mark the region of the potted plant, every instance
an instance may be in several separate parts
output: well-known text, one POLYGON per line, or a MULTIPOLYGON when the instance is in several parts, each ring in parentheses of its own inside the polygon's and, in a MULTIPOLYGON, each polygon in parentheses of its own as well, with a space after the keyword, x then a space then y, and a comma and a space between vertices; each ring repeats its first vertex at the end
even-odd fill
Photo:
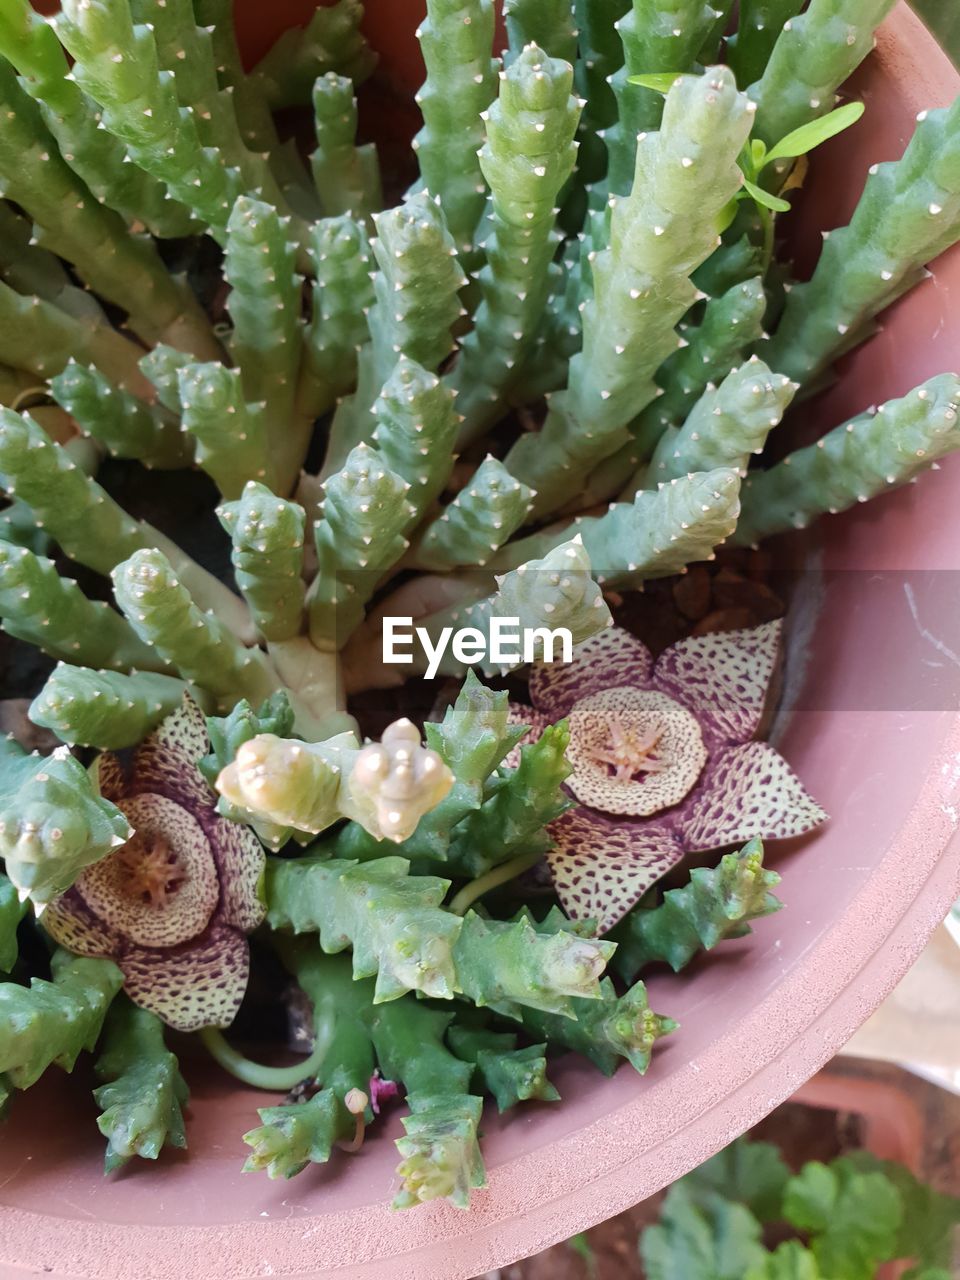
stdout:
POLYGON ((749 95, 721 63, 717 18, 699 11, 654 53, 641 5, 616 37, 609 15, 574 35, 568 7, 510 6, 506 71, 497 77, 490 6, 437 4, 420 33, 428 70, 418 151, 423 183, 384 211, 375 154, 356 142, 352 84, 374 68, 352 4, 342 0, 243 72, 222 3, 142 9, 116 0, 70 0, 52 28, 12 1, 0 8, 6 94, 7 360, 21 369, 0 419, 6 630, 59 660, 29 711, 64 744, 41 759, 4 747, 2 1089, 14 1098, 5 1141, 31 1167, 4 1185, 4 1265, 91 1276, 205 1267, 224 1274, 460 1275, 537 1247, 665 1183, 808 1076, 893 983, 955 894, 953 741, 949 701, 949 594, 914 572, 951 565, 951 469, 891 498, 885 494, 953 446, 957 379, 945 373, 957 320, 943 301, 957 255, 936 262, 935 282, 890 305, 956 237, 955 74, 911 15, 899 10, 846 93, 881 103, 869 128, 830 95, 866 55, 885 6, 859 5, 840 49, 826 2, 786 26, 780 43, 742 34, 725 46, 749 95), (183 1145, 187 1074, 194 1097, 189 1153, 142 1177, 91 1178, 102 1159, 66 1118, 80 1098, 45 1068, 96 1046, 97 1099, 110 1169, 183 1145), (292 976, 310 1010, 309 1055, 281 1065, 245 1057, 222 1035, 241 1007, 259 1032, 292 976), (824 531, 784 623, 748 547, 761 539, 848 506, 824 531), (418 626, 421 670, 460 681, 474 660, 450 633, 468 627, 501 691, 469 677, 441 717, 405 695, 395 623, 418 626), (814 148, 833 137, 811 166, 795 239, 800 263, 808 231, 841 226, 806 287, 788 288, 776 221, 814 148), (667 578, 680 636, 643 643, 623 594, 667 578), (356 1156, 304 1201, 219 1155, 245 1132, 249 1168, 311 1180, 338 1145, 356 1156), (804 384, 823 445, 773 441, 765 468, 742 474, 804 384), (307 96, 321 126, 309 168, 272 117, 307 96), (575 1108, 539 1107, 529 1127, 481 1114, 483 1100, 544 1102, 575 1094, 575 1108), (199 1035, 217 1063, 277 1101, 197 1068, 168 1028, 199 1035), (535 635, 514 659, 493 652, 500 622, 518 618, 535 635), (543 622, 563 623, 576 650, 559 668, 549 662, 543 622), (545 1043, 579 1050, 612 1075, 599 1083, 575 1057, 546 1070, 545 1043), (829 381, 831 366, 883 311, 886 327, 829 381), (803 59, 830 50, 832 84, 818 97, 803 59), (65 1213, 63 1150, 91 1218, 65 1213), (728 960, 666 977, 723 940, 728 960), (729 538, 742 546, 717 574, 701 566, 729 538), (42 1129, 18 1095, 27 1087, 49 1101, 42 1129), (49 426, 22 411, 50 383, 49 426), (759 838, 795 840, 767 871, 759 838), (397 1139, 402 1217, 388 1210, 397 1139), (766 923, 779 877, 791 909, 766 923), (77 586, 51 554, 91 570, 77 586), (600 54, 627 63, 607 88, 600 54), (570 91, 576 55, 587 106, 570 91), (103 466, 103 452, 153 468, 103 466), (883 520, 856 509, 878 493, 883 520), (114 497, 128 483, 136 521, 114 497), (101 448, 68 438, 74 422, 101 448))

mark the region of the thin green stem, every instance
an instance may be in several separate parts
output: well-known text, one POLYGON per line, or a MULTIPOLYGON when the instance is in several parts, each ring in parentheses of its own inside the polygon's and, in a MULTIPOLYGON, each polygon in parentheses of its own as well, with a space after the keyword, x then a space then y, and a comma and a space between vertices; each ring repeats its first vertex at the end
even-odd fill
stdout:
POLYGON ((775 218, 773 212, 764 206, 757 204, 763 230, 763 275, 768 270, 772 261, 775 247, 775 218))
POLYGON ((491 890, 518 876, 535 865, 543 857, 540 851, 533 853, 524 853, 494 868, 465 885, 455 896, 450 903, 448 908, 453 914, 464 915, 473 902, 491 890))
POLYGON ((202 1028, 198 1034, 204 1046, 221 1067, 245 1084, 271 1091, 287 1092, 306 1079, 317 1076, 328 1051, 333 1032, 332 1021, 327 1017, 322 1023, 318 1023, 315 1029, 315 1046, 309 1057, 286 1067, 271 1067, 251 1061, 242 1055, 229 1044, 220 1030, 213 1027, 202 1028))

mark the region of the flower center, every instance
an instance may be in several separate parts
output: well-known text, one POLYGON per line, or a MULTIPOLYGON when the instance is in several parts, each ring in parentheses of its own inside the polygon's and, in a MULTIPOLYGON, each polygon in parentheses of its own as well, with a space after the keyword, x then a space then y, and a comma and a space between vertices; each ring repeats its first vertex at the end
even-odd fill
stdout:
POLYGON ((610 814, 648 816, 678 804, 689 794, 708 757, 698 722, 688 709, 659 690, 621 686, 586 696, 573 706, 569 717, 570 739, 567 756, 574 769, 566 784, 580 803, 610 814))
POLYGON ((606 738, 588 746, 586 750, 586 756, 597 765, 606 766, 611 777, 620 782, 643 779, 643 775, 663 772, 670 764, 660 755, 659 748, 665 730, 661 724, 653 723, 641 729, 633 725, 622 715, 612 714, 606 728, 606 738))
POLYGON ((186 873, 173 849, 163 835, 139 831, 117 853, 122 889, 126 894, 156 909, 165 906, 186 879, 186 873))

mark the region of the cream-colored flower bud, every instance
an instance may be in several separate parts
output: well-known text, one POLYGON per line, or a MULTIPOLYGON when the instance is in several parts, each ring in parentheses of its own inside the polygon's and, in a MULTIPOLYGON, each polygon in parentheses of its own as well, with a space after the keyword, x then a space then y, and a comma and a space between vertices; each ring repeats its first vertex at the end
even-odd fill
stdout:
POLYGON ((454 776, 437 752, 422 745, 419 731, 409 719, 401 719, 387 727, 380 742, 367 745, 358 753, 348 780, 346 800, 340 800, 344 811, 376 838, 401 842, 413 834, 421 817, 441 802, 453 786, 454 776))
POLYGON ((259 819, 317 834, 336 821, 340 814, 337 802, 344 771, 355 757, 358 745, 354 736, 348 732, 320 743, 309 743, 268 734, 257 735, 239 748, 235 760, 224 768, 217 779, 217 789, 225 799, 259 819))

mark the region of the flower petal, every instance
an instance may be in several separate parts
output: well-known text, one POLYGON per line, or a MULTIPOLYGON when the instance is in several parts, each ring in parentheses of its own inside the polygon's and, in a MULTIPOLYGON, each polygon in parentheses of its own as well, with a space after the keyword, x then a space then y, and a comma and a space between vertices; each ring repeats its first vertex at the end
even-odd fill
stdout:
POLYGON ((691 791, 708 757, 698 721, 682 704, 659 691, 620 686, 580 699, 569 716, 570 736, 567 758, 574 769, 566 784, 582 804, 609 814, 647 816, 678 804, 691 791), (659 762, 658 770, 643 773, 639 762, 646 756, 659 762), (622 778, 611 772, 613 758, 627 773, 622 778), (656 744, 648 751, 640 749, 637 744, 652 740, 656 744))
POLYGON ((87 904, 120 935, 136 945, 170 947, 194 938, 205 929, 219 901, 220 892, 216 867, 205 831, 188 811, 162 795, 139 795, 124 800, 123 809, 135 830, 135 839, 81 873, 75 886, 87 904), (149 856, 140 850, 141 841, 164 840, 172 855, 171 872, 178 871, 183 877, 162 905, 153 905, 131 889, 130 859, 149 856))
POLYGON ((67 949, 81 956, 115 956, 122 947, 121 939, 87 904, 74 886, 47 906, 42 917, 43 925, 55 940, 67 949))
POLYGON ((219 872, 221 892, 221 908, 218 918, 244 932, 250 932, 261 924, 267 911, 263 896, 262 883, 265 867, 265 853, 262 845, 249 827, 218 817, 208 828, 211 849, 219 872))
POLYGON ((205 1026, 226 1027, 234 1020, 246 989, 249 969, 249 952, 246 937, 228 926, 215 924, 199 937, 176 948, 131 948, 118 962, 124 974, 126 992, 135 1003, 155 1014, 174 1029, 192 1031, 205 1026))
POLYGON ((686 849, 691 852, 713 850, 758 837, 768 839, 793 837, 804 833, 824 822, 828 815, 809 795, 783 757, 767 743, 752 742, 725 750, 709 765, 701 784, 688 802, 678 825, 686 849))
POLYGON ((576 702, 587 695, 618 686, 644 687, 648 684, 653 666, 652 655, 642 642, 623 628, 608 627, 575 648, 572 662, 537 663, 532 667, 529 681, 530 697, 535 707, 554 721, 566 716, 576 702))
POLYGON ((754 628, 687 638, 668 648, 658 659, 653 672, 653 684, 681 701, 701 720, 710 745, 743 743, 750 740, 758 730, 781 643, 782 623, 778 620, 754 628))
POLYGON ((129 772, 128 794, 154 793, 164 795, 178 804, 193 811, 215 807, 216 796, 200 773, 196 762, 210 750, 204 717, 198 706, 188 695, 184 695, 183 705, 166 718, 136 749, 129 772))
POLYGON ((116 804, 126 796, 128 784, 127 777, 120 757, 109 751, 105 751, 96 758, 96 783, 102 797, 116 804))
POLYGON ((606 932, 660 879, 683 857, 683 847, 675 835, 658 823, 610 818, 585 808, 570 810, 547 828, 556 846, 546 854, 560 902, 570 918, 578 920, 596 920, 601 933, 606 932))

